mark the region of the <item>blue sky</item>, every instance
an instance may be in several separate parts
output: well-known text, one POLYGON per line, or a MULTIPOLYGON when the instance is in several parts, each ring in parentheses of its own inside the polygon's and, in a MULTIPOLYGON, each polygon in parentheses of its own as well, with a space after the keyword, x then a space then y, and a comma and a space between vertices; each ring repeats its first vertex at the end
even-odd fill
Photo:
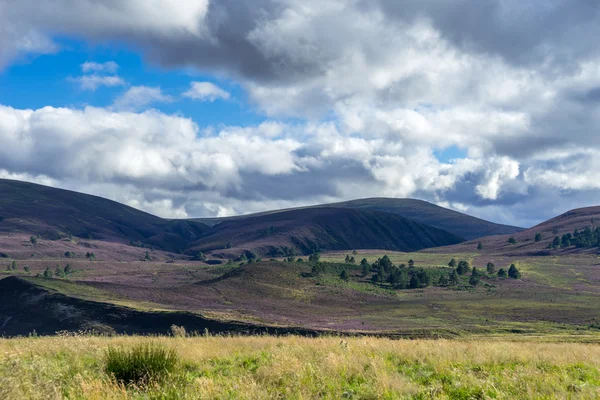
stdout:
POLYGON ((16 108, 41 108, 46 106, 82 108, 86 106, 103 107, 110 107, 116 98, 132 86, 161 87, 163 92, 177 98, 172 103, 153 103, 152 107, 169 114, 180 113, 193 119, 200 126, 223 125, 255 125, 265 121, 265 117, 259 113, 249 103, 246 95, 240 86, 231 80, 219 79, 188 68, 165 68, 144 62, 142 55, 122 44, 112 42, 104 45, 95 45, 80 41, 64 39, 56 39, 60 51, 54 53, 20 60, 0 73, 0 104, 8 105, 16 108), (101 86, 94 90, 84 90, 78 82, 72 79, 85 75, 80 66, 86 62, 94 62, 98 63, 115 62, 119 66, 116 74, 125 80, 126 85, 113 87, 101 86), (192 81, 212 82, 231 94, 231 98, 227 100, 217 99, 211 102, 199 102, 179 95, 188 90, 192 81))
POLYGON ((338 0, 120 0, 23 0, 2 4, 0 25, 0 177, 25 180, 101 195, 164 217, 195 217, 228 215, 367 197, 415 197, 497 222, 527 227, 573 208, 596 205, 600 196, 600 108, 597 94, 600 87, 600 50, 590 38, 600 35, 600 5, 593 2, 549 2, 542 9, 510 0, 491 0, 483 8, 478 0, 466 0, 457 4, 435 0, 376 0, 369 2, 338 0), (84 70, 85 63, 95 63, 96 68, 84 70))

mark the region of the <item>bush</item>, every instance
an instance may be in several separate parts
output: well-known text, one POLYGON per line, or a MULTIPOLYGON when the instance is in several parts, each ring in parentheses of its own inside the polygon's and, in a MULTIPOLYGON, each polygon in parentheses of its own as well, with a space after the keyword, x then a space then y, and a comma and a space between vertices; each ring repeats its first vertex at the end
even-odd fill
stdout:
POLYGON ((508 240, 508 243, 513 245, 517 243, 517 242, 516 238, 512 237, 511 236, 508 240))
POLYGON ((130 350, 111 347, 107 350, 105 358, 106 359, 105 372, 116 380, 125 384, 146 384, 150 382, 163 380, 171 372, 175 369, 179 360, 177 355, 174 350, 163 347, 144 344, 136 346, 130 350))

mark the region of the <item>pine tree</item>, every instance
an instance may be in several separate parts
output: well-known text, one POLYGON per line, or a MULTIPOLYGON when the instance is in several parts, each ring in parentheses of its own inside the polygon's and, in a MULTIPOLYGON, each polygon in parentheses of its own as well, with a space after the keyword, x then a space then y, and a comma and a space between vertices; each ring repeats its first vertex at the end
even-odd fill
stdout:
POLYGON ((469 280, 470 285, 475 286, 477 286, 480 281, 480 277, 478 272, 476 268, 473 268, 471 276, 469 280))
POLYGON ((487 273, 491 275, 491 274, 495 274, 495 266, 492 262, 488 262, 486 267, 487 269, 487 273))
POLYGON ((513 279, 519 279, 521 276, 520 272, 515 265, 516 264, 511 264, 511 265, 508 272, 508 276, 513 279))
POLYGON ((481 251, 483 249, 483 245, 482 242, 478 242, 477 249, 477 250, 481 251))
POLYGON ((367 261, 367 260, 363 258, 362 262, 361 260, 362 272, 361 276, 364 277, 365 277, 369 274, 370 270, 370 266, 367 261))
POLYGON ((340 279, 344 281, 348 281, 349 277, 348 276, 348 272, 347 274, 346 270, 342 270, 341 274, 340 275, 340 279))
POLYGON ((452 270, 452 271, 449 276, 449 281, 451 285, 457 285, 459 281, 459 277, 456 271, 457 270, 452 270))
POLYGON ((501 278, 505 278, 507 277, 507 273, 505 269, 504 268, 500 268, 497 274, 498 277, 501 278))
POLYGON ((448 265, 448 266, 452 268, 456 268, 457 264, 456 260, 453 258, 452 258, 448 265))

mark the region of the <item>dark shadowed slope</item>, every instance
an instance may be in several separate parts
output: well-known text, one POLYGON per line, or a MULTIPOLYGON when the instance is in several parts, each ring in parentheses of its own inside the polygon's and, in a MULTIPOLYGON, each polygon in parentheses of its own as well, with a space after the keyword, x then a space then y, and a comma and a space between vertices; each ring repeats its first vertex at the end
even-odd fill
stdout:
MULTIPOLYGON (((293 209, 298 210, 310 208, 319 208, 328 207, 375 211, 381 211, 398 215, 411 220, 445 230, 468 240, 486 236, 519 233, 523 228, 497 224, 438 206, 424 201, 412 199, 370 198, 338 203, 293 209)), ((247 218, 287 211, 292 210, 278 210, 262 213, 221 219, 217 218, 198 219, 198 221, 213 225, 224 221, 247 218)))
POLYGON ((279 256, 288 255, 291 249, 296 254, 309 254, 316 251, 325 250, 378 249, 405 251, 413 251, 425 248, 449 245, 463 242, 463 238, 440 229, 418 223, 391 213, 365 210, 354 210, 342 208, 308 208, 226 221, 216 225, 208 235, 194 243, 194 250, 233 252, 242 249, 253 249, 267 256, 279 256))
POLYGON ((231 322, 223 322, 205 318, 200 315, 187 312, 160 312, 142 311, 107 303, 89 301, 67 296, 37 285, 27 280, 14 277, 0 279, 0 337, 23 336, 34 332, 41 335, 52 335, 60 331, 95 331, 101 333, 138 334, 168 334, 172 325, 184 326, 192 332, 201 332, 243 334, 263 334, 267 332, 281 334, 318 335, 318 331, 299 328, 282 328, 231 322))
POLYGON ((140 241, 157 247, 171 250, 184 249, 189 241, 196 240, 208 227, 201 223, 190 221, 169 221, 110 200, 95 196, 24 182, 9 180, 0 180, 0 232, 9 233, 14 232, 40 235, 45 238, 52 239, 70 235, 83 238, 91 238, 105 240, 132 241, 140 241))

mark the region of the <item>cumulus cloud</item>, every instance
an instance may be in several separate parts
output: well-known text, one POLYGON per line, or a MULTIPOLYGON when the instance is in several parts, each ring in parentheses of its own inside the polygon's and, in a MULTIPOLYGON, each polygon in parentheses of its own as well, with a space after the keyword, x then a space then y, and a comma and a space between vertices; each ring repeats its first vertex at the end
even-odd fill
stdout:
POLYGON ((173 97, 163 93, 160 87, 132 86, 126 92, 114 100, 113 108, 120 110, 126 110, 133 111, 141 109, 153 103, 166 103, 174 101, 173 97))
MULTIPOLYGON (((51 33, 71 35, 92 41, 120 40, 143 52, 150 61, 166 67, 189 67, 238 82, 259 110, 274 120, 261 127, 230 127, 217 132, 200 130, 187 118, 135 112, 153 103, 173 100, 158 88, 133 87, 116 101, 112 110, 95 109, 4 110, 29 124, 47 115, 76 118, 102 115, 115 132, 141 119, 149 133, 168 120, 191 126, 200 138, 188 139, 185 148, 164 146, 167 158, 151 146, 152 132, 134 145, 148 149, 148 155, 129 156, 125 168, 140 206, 207 214, 248 211, 280 204, 378 195, 417 196, 507 221, 541 219, 558 209, 585 202, 573 200, 574 193, 581 193, 579 199, 592 199, 597 186, 595 156, 600 150, 600 50, 592 39, 600 34, 600 6, 592 1, 519 2, 511 0, 460 0, 452 3, 442 0, 222 0, 218 1, 132 0, 33 1, 23 0, 0 4, 0 67, 19 55, 54 51, 51 33), (141 200, 150 190, 142 170, 146 164, 177 170, 188 181, 188 172, 203 173, 204 180, 167 193, 180 201, 165 202, 169 197, 162 192, 154 203, 141 200), (433 153, 454 146, 467 155, 451 163, 440 162, 433 153), (254 153, 266 152, 275 159, 268 167, 252 163, 254 153), (301 121, 289 126, 275 121, 291 116, 301 121), (538 207, 526 195, 541 202, 552 200, 556 206, 538 207), (198 158, 189 153, 198 146, 207 153, 198 158), (516 211, 509 215, 500 211, 506 204, 516 211)), ((208 101, 229 98, 229 93, 207 82, 195 82, 183 96, 208 101)), ((115 73, 117 67, 91 64, 83 71, 90 74, 115 73)), ((11 166, 13 172, 35 174, 43 172, 11 166)), ((45 121, 45 133, 59 129, 45 121)), ((34 137, 21 133, 22 139, 37 142, 34 137)), ((98 119, 90 133, 103 126, 98 119)))
POLYGON ((207 101, 211 102, 219 99, 227 100, 230 98, 230 94, 226 91, 222 89, 214 84, 209 82, 192 82, 189 90, 183 93, 183 96, 196 100, 207 101))

